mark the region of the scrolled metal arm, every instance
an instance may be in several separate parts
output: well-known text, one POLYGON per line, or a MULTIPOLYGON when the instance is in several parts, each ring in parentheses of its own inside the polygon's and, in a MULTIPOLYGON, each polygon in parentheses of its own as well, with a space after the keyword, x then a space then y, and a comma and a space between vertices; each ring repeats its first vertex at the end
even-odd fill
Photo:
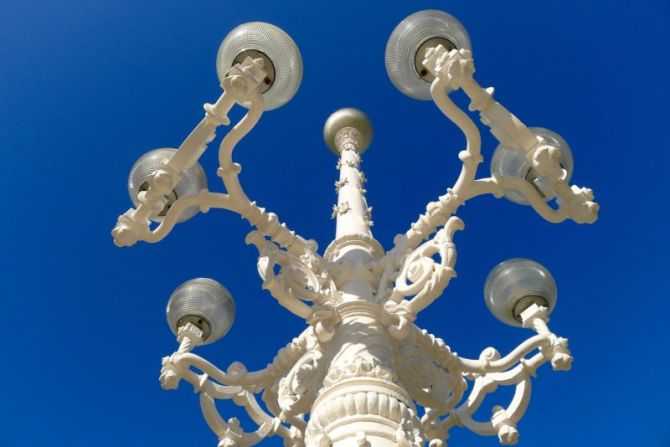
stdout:
POLYGON ((151 233, 149 216, 164 206, 163 198, 180 180, 184 172, 195 164, 215 136, 217 126, 230 124, 227 114, 237 101, 246 98, 249 92, 242 86, 258 84, 259 76, 263 73, 262 66, 252 59, 248 57, 243 63, 235 66, 222 85, 224 92, 214 104, 205 104, 205 117, 184 141, 175 153, 148 181, 148 188, 139 198, 141 203, 137 208, 129 210, 121 216, 112 233, 115 243, 120 246, 129 246, 151 233))
POLYGON ((263 100, 258 88, 266 75, 261 60, 248 57, 243 63, 235 65, 223 81, 224 92, 215 104, 205 104, 206 116, 183 142, 175 153, 148 181, 148 189, 139 196, 140 202, 137 208, 129 210, 120 217, 112 232, 116 245, 129 246, 139 241, 156 242, 164 238, 172 229, 182 211, 191 206, 197 205, 203 212, 215 207, 237 212, 265 235, 284 248, 302 253, 309 246, 308 242, 281 224, 275 214, 267 212, 246 197, 238 178, 241 167, 232 161, 232 153, 235 146, 258 123, 263 111, 263 100), (204 191, 193 196, 179 198, 173 203, 163 221, 155 229, 151 228, 149 217, 164 206, 164 198, 179 182, 184 172, 196 163, 214 137, 217 126, 230 124, 227 114, 236 102, 249 102, 251 107, 241 120, 226 134, 220 146, 218 175, 222 178, 228 194, 216 194, 204 191))
MULTIPOLYGON (((436 298, 440 296, 449 283, 450 279, 456 276, 454 268, 456 261, 456 248, 452 241, 455 232, 464 228, 462 220, 452 216, 442 230, 438 231, 434 238, 420 246, 404 258, 403 263, 395 279, 395 286, 388 297, 385 307, 393 313, 402 314, 411 321, 415 319, 419 312, 429 306, 436 298), (432 256, 439 255, 440 259, 439 264, 432 256), (411 299, 405 300, 410 295, 411 299)), ((380 287, 386 285, 382 282, 389 280, 383 277, 380 287)))
POLYGON ((335 327, 339 321, 339 317, 334 308, 337 291, 335 283, 328 270, 324 260, 315 254, 317 244, 312 242, 310 248, 300 254, 292 253, 282 250, 257 231, 253 231, 246 236, 246 243, 256 246, 260 254, 257 265, 259 274, 263 280, 263 288, 269 291, 278 302, 292 313, 304 319, 313 326, 317 337, 324 342, 328 340, 333 336, 335 327), (275 273, 275 266, 280 266, 279 272, 275 273), (311 305, 304 303, 311 301, 311 305))
POLYGON ((257 124, 263 112, 264 102, 258 87, 266 75, 260 59, 247 58, 243 63, 234 66, 222 82, 224 93, 215 104, 205 104, 206 117, 193 131, 170 159, 148 181, 149 189, 141 194, 139 206, 123 214, 112 232, 117 245, 131 245, 140 240, 152 243, 162 240, 174 227, 183 210, 197 206, 202 213, 212 208, 226 209, 238 213, 257 229, 247 238, 247 242, 255 245, 260 251, 259 270, 266 287, 280 303, 292 312, 322 328, 324 318, 318 317, 328 296, 333 294, 333 286, 325 268, 319 268, 319 278, 314 279, 310 268, 323 264, 323 260, 316 252, 316 244, 299 236, 282 224, 276 214, 267 211, 248 198, 239 180, 240 165, 233 162, 232 153, 236 146, 257 124), (246 102, 250 104, 248 112, 224 137, 219 148, 219 166, 217 173, 224 183, 226 193, 215 193, 205 190, 193 195, 178 198, 170 207, 163 220, 155 228, 151 228, 149 216, 164 205, 164 197, 180 180, 184 172, 195 164, 214 137, 216 128, 231 123, 226 115, 236 102, 246 102), (307 283, 300 284, 291 266, 289 274, 274 276, 271 271, 273 259, 279 259, 279 264, 305 266, 300 270, 307 279, 307 283), (313 309, 301 302, 304 299, 313 301, 318 308, 313 309), (290 262, 280 262, 290 258, 290 262))
POLYGON ((524 311, 521 316, 524 326, 532 329, 538 334, 526 340, 511 352, 502 358, 495 348, 486 348, 477 360, 462 358, 454 352, 440 339, 415 327, 413 335, 418 349, 437 364, 453 374, 460 374, 465 378, 474 382, 470 395, 462 404, 451 410, 446 418, 440 420, 440 412, 433 409, 428 409, 422 421, 427 434, 434 439, 446 439, 449 428, 456 425, 464 426, 477 433, 484 435, 498 435, 502 444, 514 444, 518 438, 517 424, 525 412, 530 399, 531 387, 530 379, 543 364, 550 361, 554 370, 569 370, 573 361, 567 346, 567 340, 557 336, 550 331, 547 325, 548 320, 547 309, 534 304, 524 311), (511 403, 505 408, 496 406, 490 420, 485 422, 475 421, 472 416, 482 404, 486 396, 496 390, 499 385, 515 386, 515 393, 511 403), (529 358, 525 357, 536 350, 540 351, 529 358))
POLYGON ((530 377, 534 375, 536 370, 547 360, 540 352, 528 360, 522 359, 521 364, 509 371, 498 373, 487 374, 476 378, 471 392, 466 401, 452 411, 447 418, 437 424, 440 431, 446 434, 450 427, 457 425, 464 426, 476 433, 489 436, 498 435, 501 444, 515 444, 518 440, 517 424, 524 415, 529 403, 531 394, 531 384, 530 377), (474 420, 472 416, 478 409, 484 401, 487 395, 495 391, 499 385, 515 385, 515 393, 509 405, 505 409, 501 406, 494 406, 492 416, 489 421, 482 422, 474 420))
POLYGON ((415 326, 413 328, 413 336, 418 348, 427 356, 440 365, 451 370, 457 370, 472 377, 504 371, 515 365, 528 354, 537 349, 544 353, 547 360, 551 360, 555 370, 566 370, 571 367, 567 357, 562 364, 560 359, 565 355, 569 355, 567 348, 567 340, 557 336, 549 330, 546 323, 548 319, 546 308, 532 304, 525 312, 524 326, 533 329, 537 334, 527 339, 508 354, 503 357, 492 346, 483 351, 478 360, 464 358, 455 353, 443 340, 415 326))
MULTIPOLYGON (((431 95, 435 103, 442 113, 460 129, 466 138, 466 147, 458 155, 463 165, 460 173, 453 187, 448 189, 446 193, 427 205, 425 214, 421 215, 403 235, 398 235, 394 241, 395 247, 388 253, 405 252, 411 250, 446 223, 449 218, 464 202, 468 195, 468 191, 475 179, 478 166, 483 160, 481 153, 481 136, 478 128, 474 121, 453 102, 448 95, 448 91, 454 88, 452 79, 446 76, 442 76, 438 73, 431 87, 431 95)), ((460 67, 463 71, 467 71, 469 67, 465 65, 460 67)))
MULTIPOLYGON (((474 121, 457 106, 446 93, 451 87, 449 78, 437 76, 431 87, 431 94, 435 103, 445 116, 451 120, 463 133, 466 139, 466 148, 458 153, 462 164, 461 171, 453 187, 448 189, 446 193, 426 206, 426 212, 420 216, 416 222, 412 223, 409 230, 394 239, 394 246, 381 262, 384 272, 380 286, 380 295, 382 295, 387 283, 395 279, 400 274, 399 270, 408 258, 413 257, 417 246, 449 221, 452 216, 469 196, 469 191, 475 179, 478 166, 483 160, 481 153, 481 135, 474 121)), ((447 286, 448 282, 437 291, 436 296, 440 295, 447 286)), ((455 259, 455 249, 453 258, 455 259)))
POLYGON ((232 152, 241 139, 249 133, 258 122, 263 112, 263 98, 256 88, 248 99, 251 104, 249 111, 239 123, 224 137, 219 149, 219 166, 217 173, 222 179, 228 193, 235 205, 234 211, 238 212, 264 235, 269 237, 280 246, 291 250, 295 253, 301 253, 312 247, 308 242, 288 229, 285 224, 280 224, 276 214, 267 212, 247 197, 239 181, 238 175, 241 171, 241 166, 232 160, 232 152))
MULTIPOLYGON (((479 195, 490 194, 501 198, 505 190, 512 189, 522 194, 528 201, 531 207, 541 216, 550 223, 559 223, 571 219, 578 223, 592 223, 597 216, 598 205, 592 201, 594 195, 592 189, 579 187, 574 185, 570 186, 571 193, 560 196, 557 201, 559 206, 555 208, 548 204, 533 186, 523 179, 519 178, 503 177, 497 177, 484 178, 476 180, 470 193, 469 197, 474 197, 479 195)), ((558 182, 556 188, 561 187, 565 182, 558 182)))
MULTIPOLYGON (((383 273, 378 288, 377 295, 397 321, 396 326, 404 326, 442 293, 455 273, 456 250, 451 241, 454 228, 461 229, 464 223, 452 217, 457 209, 469 199, 486 194, 501 198, 507 190, 514 189, 525 197, 536 212, 549 222, 557 223, 569 218, 578 223, 591 223, 596 220, 599 207, 593 200, 593 190, 567 184, 566 172, 559 164, 560 154, 558 150, 539 139, 516 117, 492 98, 493 88, 482 89, 474 79, 474 65, 470 51, 453 49, 450 53, 442 45, 428 51, 424 66, 436 77, 431 86, 431 94, 436 105, 463 133, 466 139, 466 148, 458 154, 463 167, 453 187, 436 201, 428 203, 425 213, 403 234, 396 236, 393 247, 380 262, 383 273), (449 92, 460 88, 471 98, 470 111, 478 110, 483 123, 491 128, 493 135, 505 146, 523 151, 536 172, 538 172, 557 195, 556 209, 549 205, 537 189, 523 179, 497 176, 476 179, 477 170, 482 161, 480 132, 473 120, 450 99, 449 92), (445 224, 447 234, 442 230, 426 243, 418 245, 445 224), (439 266, 431 257, 438 251, 443 260, 439 266), (434 247, 450 247, 446 254, 434 247), (410 301, 401 299, 414 294, 410 301)), ((402 339, 408 332, 395 330, 395 336, 402 339)))
POLYGON ((254 394, 275 388, 279 379, 287 374, 308 351, 316 347, 313 331, 310 327, 280 351, 265 369, 250 373, 239 361, 231 364, 227 372, 223 372, 206 360, 190 351, 201 342, 202 332, 190 323, 180 328, 178 338, 181 344, 177 352, 164 358, 160 379, 162 387, 166 389, 176 389, 181 379, 188 381, 200 395, 200 404, 206 420, 212 430, 219 438, 219 446, 248 446, 256 444, 266 437, 275 434, 282 436, 291 445, 301 445, 305 426, 304 420, 296 415, 282 413, 280 408, 269 408, 271 415, 262 409, 254 394), (252 419, 259 427, 255 432, 246 433, 239 427, 239 423, 235 418, 224 422, 215 405, 216 399, 232 399, 234 403, 245 408, 252 419), (289 422, 293 428, 285 427, 282 422, 289 422), (193 369, 199 370, 203 374, 197 374, 193 369))
POLYGON ((474 121, 459 108, 450 98, 447 94, 439 94, 449 89, 449 80, 437 78, 431 87, 431 93, 438 108, 462 131, 466 138, 466 148, 459 153, 459 158, 463 164, 460 174, 453 187, 448 189, 446 193, 439 197, 437 201, 431 202, 426 206, 426 212, 419 217, 404 234, 398 235, 394 241, 394 247, 387 256, 395 256, 399 253, 405 253, 415 248, 446 222, 464 202, 468 196, 467 191, 475 177, 478 165, 483 161, 481 154, 481 138, 480 133, 474 121))
POLYGON ((471 100, 470 111, 479 111, 481 122, 491 129, 492 133, 499 142, 507 147, 524 153, 533 168, 549 185, 556 194, 558 207, 554 209, 543 203, 543 199, 537 190, 520 179, 494 178, 495 190, 473 187, 476 182, 473 176, 468 187, 472 191, 464 196, 463 201, 483 193, 491 192, 497 197, 502 195, 501 190, 514 189, 526 197, 541 216, 552 222, 559 222, 568 218, 578 223, 592 223, 596 220, 599 207, 593 200, 593 193, 590 189, 568 184, 565 178, 566 172, 559 164, 560 156, 559 150, 535 136, 519 119, 493 98, 494 88, 481 88, 474 78, 474 64, 471 53, 467 50, 457 50, 447 51, 441 44, 428 53, 423 65, 436 76, 431 92, 437 104, 439 98, 447 97, 450 89, 462 89, 471 100), (444 86, 436 88, 444 80, 444 86))

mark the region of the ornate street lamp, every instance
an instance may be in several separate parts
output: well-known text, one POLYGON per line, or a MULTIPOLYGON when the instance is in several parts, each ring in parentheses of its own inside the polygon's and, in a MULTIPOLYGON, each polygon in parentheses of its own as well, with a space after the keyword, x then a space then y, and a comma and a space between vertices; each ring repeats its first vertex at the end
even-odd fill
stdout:
POLYGON ((372 138, 372 124, 360 110, 348 108, 333 113, 324 125, 325 144, 339 156, 338 200, 332 211, 337 223, 336 237, 321 256, 315 242, 296 235, 273 214, 249 200, 239 181, 240 166, 232 161, 232 150, 258 121, 264 111, 284 105, 295 93, 302 77, 302 58, 293 40, 279 28, 266 23, 248 23, 235 28, 222 43, 216 63, 224 94, 213 104, 205 104, 205 117, 177 149, 157 149, 141 157, 131 171, 128 190, 135 206, 120 217, 112 233, 117 246, 130 246, 138 241, 157 242, 166 236, 178 222, 215 207, 240 213, 254 228, 245 239, 259 250, 258 270, 265 287, 280 304, 309 323, 307 329, 280 351, 266 369, 250 372, 236 361, 223 371, 191 351, 199 345, 213 343, 226 334, 236 314, 231 294, 215 280, 199 278, 180 285, 168 300, 167 319, 181 346, 164 360, 159 381, 165 389, 176 389, 182 379, 190 383, 199 394, 204 417, 222 447, 254 445, 269 435, 280 435, 289 446, 443 446, 452 426, 464 426, 481 435, 497 435, 502 444, 514 444, 518 440, 517 424, 529 405, 530 379, 541 365, 549 361, 555 370, 569 370, 572 361, 566 339, 554 335, 546 324, 556 303, 557 289, 551 274, 540 264, 527 259, 512 259, 494 267, 485 283, 485 302, 493 314, 504 323, 531 329, 535 333, 505 357, 487 347, 476 360, 459 357, 445 342, 413 324, 418 314, 440 296, 455 273, 456 251, 452 238, 465 225, 454 213, 469 199, 488 194, 529 205, 547 221, 595 222, 598 209, 590 189, 569 185, 574 159, 563 138, 546 129, 527 127, 493 98, 493 88, 482 89, 473 78, 474 68, 469 37, 461 24, 447 13, 428 9, 407 17, 393 30, 386 49, 386 67, 392 82, 401 92, 418 99, 430 99, 465 135, 468 145, 458 154, 463 168, 453 187, 426 208, 426 212, 386 250, 372 236, 371 210, 366 201, 360 161, 372 138), (249 111, 225 136, 220 146, 218 175, 225 185, 226 193, 209 192, 199 160, 220 125, 229 125, 228 112, 237 103, 249 111), (500 143, 492 158, 490 178, 475 177, 481 160, 479 127, 450 98, 448 93, 461 88, 469 98, 471 107, 500 143), (472 417, 486 396, 500 386, 515 386, 514 396, 507 406, 495 406, 489 420, 477 421, 472 417), (259 428, 245 432, 236 419, 223 420, 214 404, 217 399, 228 399, 245 408, 259 428))

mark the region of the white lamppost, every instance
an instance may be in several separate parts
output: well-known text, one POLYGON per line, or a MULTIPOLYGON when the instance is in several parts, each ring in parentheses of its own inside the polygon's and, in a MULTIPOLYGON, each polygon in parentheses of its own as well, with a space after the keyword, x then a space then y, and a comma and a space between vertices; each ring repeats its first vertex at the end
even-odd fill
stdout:
POLYGON ((430 99, 465 135, 468 145, 458 154, 463 168, 454 185, 428 207, 387 252, 372 235, 371 209, 366 200, 360 161, 372 138, 372 124, 360 110, 348 108, 335 112, 325 123, 324 138, 329 148, 339 156, 338 200, 332 212, 337 221, 336 237, 321 256, 315 242, 300 237, 247 197, 239 181, 240 166, 232 161, 232 150, 258 121, 264 111, 281 106, 295 94, 301 80, 302 62, 297 46, 285 32, 268 23, 248 23, 235 28, 222 43, 216 63, 224 94, 213 104, 205 104, 205 117, 177 149, 159 149, 142 156, 132 169, 128 188, 135 207, 122 215, 112 233, 117 246, 129 246, 138 241, 157 242, 166 236, 178 222, 215 207, 237 212, 254 227, 245 240, 259 249, 258 271, 265 287, 282 306, 305 320, 309 327, 279 352, 266 369, 250 372, 237 361, 224 371, 192 352, 198 345, 212 343, 225 335, 235 318, 235 305, 228 291, 214 280, 199 278, 178 286, 167 305, 167 319, 181 346, 163 361, 160 379, 163 388, 174 389, 185 379, 199 394, 204 417, 219 441, 219 447, 255 445, 268 435, 280 435, 289 446, 444 446, 452 426, 464 426, 481 435, 497 435, 503 444, 514 444, 518 438, 517 425, 529 404, 531 376, 547 361, 556 370, 569 370, 572 361, 566 339, 554 335, 546 324, 556 303, 557 287, 550 273, 536 261, 515 258, 494 267, 485 283, 485 302, 493 314, 504 323, 530 329, 534 333, 505 357, 492 348, 485 348, 478 359, 460 358, 443 340, 417 327, 413 321, 441 294, 455 274, 456 250, 452 238, 465 224, 454 214, 467 200, 487 194, 532 206, 547 221, 595 222, 598 209, 591 190, 568 184, 574 163, 567 143, 550 130, 528 127, 493 99, 493 88, 482 89, 473 77, 474 68, 468 35, 458 20, 443 12, 428 9, 405 18, 393 31, 386 49, 386 67, 392 82, 401 92, 418 99, 430 99), (199 159, 220 125, 229 125, 228 112, 237 103, 249 109, 245 116, 226 134, 220 146, 218 175, 225 185, 226 193, 209 192, 199 159), (470 105, 500 143, 492 158, 490 177, 476 178, 481 159, 479 127, 448 97, 450 92, 461 88, 470 99, 470 105), (474 421, 473 414, 498 386, 515 386, 514 397, 508 405, 495 406, 490 420, 474 421), (245 408, 258 427, 255 431, 243 431, 236 419, 223 420, 214 404, 216 399, 228 399, 245 408))

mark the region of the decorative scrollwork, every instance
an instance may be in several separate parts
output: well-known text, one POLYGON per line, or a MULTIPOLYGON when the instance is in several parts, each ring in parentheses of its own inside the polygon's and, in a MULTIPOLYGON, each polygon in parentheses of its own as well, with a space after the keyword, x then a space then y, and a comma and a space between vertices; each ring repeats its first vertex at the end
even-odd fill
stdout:
MULTIPOLYGON (((469 396, 460 405, 455 406, 455 401, 441 407, 432 402, 422 420, 422 424, 427 436, 432 439, 446 439, 449 429, 453 426, 464 426, 479 434, 486 435, 498 435, 501 444, 515 444, 519 435, 516 425, 525 412, 529 402, 531 389, 530 380, 542 364, 551 361, 553 369, 557 370, 569 368, 572 359, 565 339, 558 337, 548 329, 546 308, 534 304, 521 314, 524 326, 535 330, 539 334, 528 339, 507 355, 503 357, 496 349, 490 347, 483 350, 478 360, 471 360, 459 357, 440 339, 416 328, 413 332, 414 342, 419 350, 429 359, 433 359, 440 366, 449 368, 450 372, 461 375, 463 379, 474 382, 469 396), (515 387, 515 393, 508 407, 496 406, 490 420, 483 422, 475 421, 472 416, 481 406, 487 395, 495 391, 499 385, 515 387), (449 413, 444 419, 440 420, 440 414, 449 413), (536 350, 540 350, 529 358, 525 357, 536 350)), ((462 397, 464 386, 458 399, 462 397)))
MULTIPOLYGON (((304 445, 305 421, 297 415, 300 399, 296 400, 293 408, 276 408, 277 399, 274 391, 277 387, 277 383, 293 374, 297 381, 304 384, 305 374, 310 369, 303 366, 309 363, 306 358, 319 359, 322 355, 318 348, 313 329, 309 328, 280 351, 269 365, 261 371, 249 372, 240 362, 233 362, 225 373, 190 351, 201 342, 202 332, 190 323, 180 328, 179 335, 181 343, 179 350, 170 356, 164 358, 160 379, 162 386, 167 389, 176 389, 182 378, 192 384, 196 392, 200 393, 200 404, 207 423, 219 439, 219 447, 244 447, 257 444, 264 438, 275 434, 284 438, 285 444, 297 447, 304 445), (259 428, 253 432, 245 432, 235 418, 224 421, 216 408, 215 400, 227 399, 244 408, 259 428), (264 399, 268 392, 274 404, 267 405, 269 413, 261 407, 255 395, 264 391, 264 399), (199 375, 193 368, 204 372, 199 375), (290 427, 285 426, 283 422, 291 423, 290 427)), ((294 390, 301 390, 300 384, 294 390)))
POLYGON ((396 358, 399 378, 415 401, 423 406, 431 408, 443 413, 448 412, 461 398, 466 387, 465 381, 458 370, 454 372, 436 364, 431 358, 426 356, 413 342, 403 344, 396 350, 396 358))
POLYGON ((390 370, 377 359, 372 356, 366 354, 362 354, 344 363, 330 368, 324 382, 327 385, 331 385, 348 378, 359 377, 372 377, 388 381, 393 383, 397 378, 395 372, 390 370))
POLYGON ((296 363, 288 374, 280 380, 278 387, 278 403, 282 410, 288 413, 294 414, 305 413, 309 412, 316 396, 322 385, 326 370, 323 364, 323 354, 318 351, 311 351, 307 353, 296 363))
POLYGON ((450 279, 457 275, 453 268, 456 261, 456 251, 452 240, 454 232, 463 228, 465 224, 456 216, 449 219, 445 227, 438 232, 433 239, 421 245, 405 258, 403 265, 396 279, 394 288, 388 300, 399 304, 406 296, 414 296, 411 300, 402 306, 411 314, 415 315, 423 309, 430 305, 445 289, 450 279), (439 263, 432 257, 438 253, 440 258, 439 263))
MULTIPOLYGON (((538 139, 518 118, 493 99, 494 88, 481 88, 474 78, 474 64, 471 52, 467 50, 450 51, 439 45, 428 53, 423 65, 437 77, 433 87, 441 83, 440 88, 432 88, 434 101, 448 117, 463 129, 458 119, 463 118, 454 108, 453 102, 448 98, 447 87, 451 89, 461 88, 471 98, 470 111, 479 111, 482 123, 489 127, 496 138, 505 146, 517 148, 525 153, 534 170, 556 194, 558 208, 553 208, 546 204, 544 199, 536 189, 524 179, 519 178, 495 176, 491 179, 477 179, 471 177, 463 186, 462 196, 464 200, 482 194, 490 193, 499 198, 504 190, 512 189, 524 195, 536 211, 545 219, 555 223, 570 218, 578 223, 592 223, 596 220, 599 207, 593 200, 594 196, 591 189, 568 184, 565 177, 566 171, 559 165, 560 153, 557 148, 538 139)), ((468 140, 479 142, 479 131, 475 128, 465 134, 468 140)))
POLYGON ((252 244, 257 247, 260 253, 257 266, 259 274, 263 280, 263 288, 268 290, 281 304, 295 314, 307 320, 320 321, 328 320, 323 314, 323 310, 332 307, 336 292, 335 284, 327 270, 321 264, 321 259, 314 254, 315 244, 298 256, 283 250, 256 231, 251 231, 246 238, 247 244, 252 244), (304 303, 304 301, 312 302, 317 305, 315 310, 304 303), (314 319, 314 311, 321 311, 321 318, 314 319), (279 266, 279 271, 275 272, 275 266, 279 266))

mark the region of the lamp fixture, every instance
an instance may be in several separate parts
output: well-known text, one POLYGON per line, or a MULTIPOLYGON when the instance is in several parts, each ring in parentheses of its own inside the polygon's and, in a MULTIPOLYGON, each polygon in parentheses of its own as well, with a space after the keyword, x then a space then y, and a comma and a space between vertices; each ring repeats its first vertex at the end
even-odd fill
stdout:
POLYGON ((393 31, 386 47, 386 67, 392 83, 403 93, 415 99, 429 99, 465 134, 467 144, 458 155, 463 167, 454 185, 427 206, 425 212, 385 250, 372 234, 372 216, 365 195, 361 156, 373 139, 373 125, 363 112, 354 108, 339 109, 325 122, 324 143, 339 157, 338 168, 335 238, 321 255, 315 242, 298 235, 247 196, 239 180, 240 165, 233 162, 232 151, 267 111, 280 107, 295 95, 302 77, 302 58, 294 41, 277 26, 255 21, 234 28, 221 44, 215 65, 224 92, 213 104, 205 104, 205 117, 177 149, 157 149, 142 156, 131 170, 128 188, 134 207, 120 216, 112 234, 118 247, 162 240, 178 223, 214 208, 233 210, 253 226, 245 241, 259 249, 258 268, 264 287, 287 310, 305 320, 307 328, 280 351, 267 368, 252 372, 236 361, 223 371, 192 351, 200 345, 214 343, 227 333, 235 317, 235 306, 229 290, 212 279, 197 278, 178 286, 167 305, 167 320, 181 346, 164 359, 159 381, 165 389, 176 389, 182 380, 192 384, 199 397, 205 420, 218 439, 218 447, 251 446, 274 434, 282 437, 286 446, 330 447, 367 446, 444 447, 451 427, 462 426, 482 435, 497 435, 502 444, 515 444, 519 437, 517 426, 529 404, 531 379, 542 364, 549 362, 555 370, 569 370, 572 359, 566 340, 554 334, 547 325, 557 297, 556 283, 547 269, 531 259, 509 259, 494 268, 485 282, 485 303, 496 318, 507 324, 530 329, 534 334, 504 357, 495 348, 485 348, 477 360, 458 356, 445 342, 414 324, 417 316, 439 298, 455 274, 456 248, 452 238, 465 224, 455 214, 463 203, 486 194, 528 205, 549 222, 593 223, 599 211, 590 189, 568 184, 573 172, 573 155, 564 139, 547 129, 526 126, 493 98, 493 88, 481 88, 473 76, 475 70, 470 40, 462 24, 446 12, 428 10, 409 15, 393 31), (226 134, 220 145, 218 173, 226 192, 210 192, 199 160, 220 126, 230 126, 229 112, 238 103, 249 110, 226 134), (500 144, 493 154, 490 177, 476 177, 482 160, 480 129, 449 97, 454 90, 461 90, 470 98, 470 111, 477 111, 500 144), (223 420, 214 401, 227 398, 245 409, 258 427, 247 432, 236 419, 223 420), (514 386, 514 398, 505 406, 494 406, 490 418, 476 421, 475 413, 498 386, 514 386))

